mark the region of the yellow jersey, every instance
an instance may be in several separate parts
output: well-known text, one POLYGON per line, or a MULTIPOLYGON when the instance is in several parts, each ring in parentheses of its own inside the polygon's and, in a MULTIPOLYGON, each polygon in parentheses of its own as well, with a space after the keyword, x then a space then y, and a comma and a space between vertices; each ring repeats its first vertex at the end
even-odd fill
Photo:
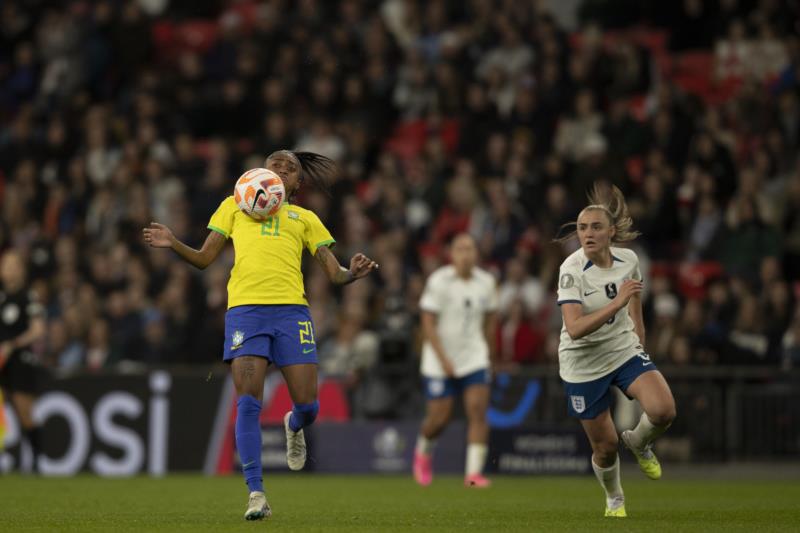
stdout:
POLYGON ((228 284, 228 308, 243 305, 274 304, 295 304, 308 305, 305 295, 301 266, 302 251, 304 246, 313 256, 320 246, 331 245, 336 242, 314 212, 298 206, 284 203, 277 214, 264 221, 258 221, 241 212, 232 196, 228 196, 220 205, 209 221, 208 228, 234 240, 235 261, 228 284))

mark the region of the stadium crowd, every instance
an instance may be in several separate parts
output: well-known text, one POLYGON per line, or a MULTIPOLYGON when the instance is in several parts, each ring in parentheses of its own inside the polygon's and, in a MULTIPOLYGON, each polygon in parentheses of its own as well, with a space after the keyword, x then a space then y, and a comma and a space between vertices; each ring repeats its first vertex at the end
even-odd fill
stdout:
POLYGON ((362 250, 382 264, 378 275, 335 292, 319 268, 308 261, 306 283, 324 373, 348 377, 354 384, 377 365, 416 361, 417 302, 427 274, 445 261, 448 238, 466 229, 478 239, 485 265, 499 277, 501 318, 497 335, 501 365, 507 369, 555 361, 561 318, 553 298, 558 265, 577 245, 552 242, 585 203, 585 190, 597 180, 622 188, 642 236, 635 246, 646 269, 648 348, 659 365, 760 364, 792 366, 800 363, 800 113, 800 44, 796 12, 777 0, 653 2, 649 12, 626 1, 583 1, 579 29, 568 32, 542 1, 348 0, 253 1, 81 0, 61 2, 6 0, 0 20, 0 252, 14 247, 26 255, 30 285, 47 311, 47 336, 35 349, 44 365, 65 370, 110 368, 123 364, 187 364, 220 361, 227 281, 233 250, 204 272, 192 270, 170 253, 144 247, 140 229, 153 220, 169 225, 183 241, 201 244, 209 217, 244 170, 262 165, 265 155, 281 147, 315 151, 337 159, 342 171, 328 195, 307 186, 298 202, 318 213, 337 239, 340 259, 362 250), (708 87, 729 89, 722 99, 680 83, 681 59, 709 56, 708 87), (664 36, 661 44, 640 36, 664 36))

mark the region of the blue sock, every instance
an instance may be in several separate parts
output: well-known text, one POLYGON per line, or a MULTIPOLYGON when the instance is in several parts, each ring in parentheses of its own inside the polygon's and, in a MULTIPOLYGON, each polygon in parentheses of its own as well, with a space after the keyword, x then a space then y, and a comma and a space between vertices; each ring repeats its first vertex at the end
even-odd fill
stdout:
POLYGON ((303 428, 312 424, 316 418, 319 408, 319 403, 317 399, 313 403, 307 404, 294 404, 289 421, 289 427, 292 431, 296 432, 303 428))
POLYGON ((235 429, 236 443, 245 480, 250 491, 263 491, 261 455, 262 441, 259 420, 261 409, 261 404, 255 397, 248 395, 243 395, 238 398, 237 405, 237 415, 235 429))

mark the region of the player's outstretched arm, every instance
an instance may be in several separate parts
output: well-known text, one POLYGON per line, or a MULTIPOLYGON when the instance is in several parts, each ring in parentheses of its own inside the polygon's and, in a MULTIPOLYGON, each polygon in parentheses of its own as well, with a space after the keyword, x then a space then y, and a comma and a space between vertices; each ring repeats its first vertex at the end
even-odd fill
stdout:
POLYGON ((144 240, 152 247, 161 248, 171 248, 183 259, 199 269, 204 269, 216 259, 224 247, 226 240, 224 236, 215 231, 210 231, 201 249, 197 250, 190 247, 176 238, 169 228, 161 224, 151 222, 150 227, 143 229, 144 240))
POLYGON ((330 249, 326 246, 320 246, 317 250, 315 257, 322 266, 331 282, 337 285, 344 285, 366 276, 373 270, 379 269, 379 265, 363 254, 358 253, 351 258, 349 270, 342 267, 330 249))

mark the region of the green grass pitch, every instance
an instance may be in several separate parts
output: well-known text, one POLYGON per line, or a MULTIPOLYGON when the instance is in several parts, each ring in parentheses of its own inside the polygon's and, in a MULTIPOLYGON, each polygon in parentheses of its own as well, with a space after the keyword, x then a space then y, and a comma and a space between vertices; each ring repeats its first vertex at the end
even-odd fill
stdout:
POLYGON ((0 477, 0 531, 99 531, 117 533, 132 531, 326 531, 647 531, 728 531, 798 531, 800 527, 800 483, 785 481, 732 481, 623 479, 629 519, 602 519, 603 501, 601 490, 594 478, 495 477, 493 487, 487 490, 465 489, 459 477, 438 477, 429 488, 416 487, 410 477, 297 475, 265 475, 268 498, 274 515, 261 523, 243 521, 247 492, 239 476, 209 478, 196 475, 176 475, 160 478, 103 479, 86 475, 75 478, 39 478, 14 475, 0 477))

